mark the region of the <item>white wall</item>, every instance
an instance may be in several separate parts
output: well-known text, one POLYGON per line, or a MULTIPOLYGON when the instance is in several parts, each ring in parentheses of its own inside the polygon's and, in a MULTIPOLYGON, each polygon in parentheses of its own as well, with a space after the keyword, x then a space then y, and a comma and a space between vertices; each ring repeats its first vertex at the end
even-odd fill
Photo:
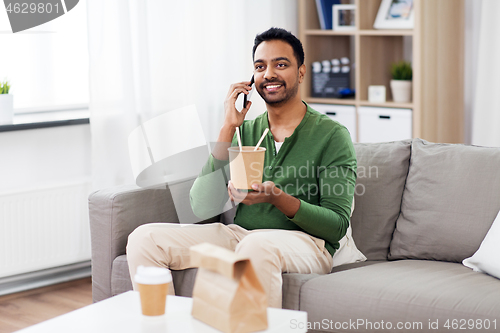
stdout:
POLYGON ((9 289, 3 284, 3 292, 14 292, 64 281, 72 276, 79 277, 88 275, 89 270, 71 272, 61 271, 59 275, 37 275, 37 280, 23 279, 21 274, 80 262, 87 262, 90 258, 90 234, 88 222, 88 196, 91 190, 91 166, 90 128, 89 124, 75 125, 25 130, 0 132, 0 253, 4 255, 0 259, 0 284, 9 282, 9 289), (17 284, 12 284, 15 280, 9 280, 12 274, 21 276, 16 280, 17 284))
POLYGON ((8 192, 55 185, 60 183, 78 181, 85 178, 90 179, 91 175, 90 160, 90 124, 75 125, 6 132, 0 132, 0 193, 8 193, 8 192))
POLYGON ((89 99, 88 86, 88 68, 86 0, 81 0, 72 10, 54 20, 22 32, 14 34, 6 33, 11 30, 7 12, 2 8, 0 12, 0 44, 3 51, 0 55, 0 80, 7 79, 11 82, 11 92, 14 96, 14 108, 25 108, 52 107, 56 105, 88 104, 89 99))
POLYGON ((477 70, 478 48, 480 28, 480 19, 482 0, 465 0, 465 51, 464 64, 465 68, 464 75, 464 140, 465 144, 471 144, 472 128, 472 116, 474 104, 477 70))

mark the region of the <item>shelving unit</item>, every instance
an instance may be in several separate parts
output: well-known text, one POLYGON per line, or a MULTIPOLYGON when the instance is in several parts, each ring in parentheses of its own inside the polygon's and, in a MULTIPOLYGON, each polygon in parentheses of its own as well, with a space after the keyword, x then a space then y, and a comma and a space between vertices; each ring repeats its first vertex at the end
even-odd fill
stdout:
POLYGON ((352 105, 357 108, 365 106, 392 108, 406 108, 412 110, 412 136, 435 142, 463 143, 463 82, 464 0, 414 0, 415 21, 413 29, 403 30, 374 30, 373 25, 382 0, 355 0, 356 10, 356 30, 346 31, 320 30, 315 0, 299 0, 299 35, 304 47, 308 74, 301 89, 304 100, 309 103, 352 105), (356 98, 344 99, 311 97, 311 62, 347 56, 355 64, 351 78, 351 88, 356 90, 356 98), (405 59, 405 44, 411 39, 411 57, 413 72, 412 103, 393 103, 390 85, 390 64, 405 59), (387 103, 372 103, 368 101, 368 89, 369 85, 385 85, 387 94, 387 103))

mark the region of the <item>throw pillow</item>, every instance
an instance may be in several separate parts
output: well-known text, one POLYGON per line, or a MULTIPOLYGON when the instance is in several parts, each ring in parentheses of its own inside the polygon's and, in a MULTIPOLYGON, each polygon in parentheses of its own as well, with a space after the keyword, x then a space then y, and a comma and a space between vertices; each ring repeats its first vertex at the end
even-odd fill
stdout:
MULTIPOLYGON (((368 259, 358 249, 355 244, 354 240, 352 237, 352 232, 350 224, 349 225, 346 234, 339 242, 339 249, 334 253, 333 260, 333 267, 351 263, 366 261, 368 259)), ((351 217, 355 207, 355 198, 353 198, 353 202, 351 208, 351 217)))
POLYGON ((499 258, 500 252, 500 210, 492 225, 478 249, 473 256, 463 260, 463 264, 467 267, 472 268, 474 271, 486 273, 500 279, 500 262, 499 258))
POLYGON ((432 143, 419 139, 414 139, 411 148, 410 165, 402 200, 401 213, 397 221, 390 247, 389 259, 408 259, 435 260, 460 263, 465 259, 473 255, 483 240, 500 208, 500 148, 493 148, 452 144, 432 143))
POLYGON ((355 244, 354 240, 352 237, 352 231, 350 225, 347 230, 346 234, 339 242, 340 246, 338 250, 334 253, 333 260, 333 267, 351 263, 366 261, 368 259, 358 249, 355 244))
POLYGON ((355 197, 357 208, 351 217, 352 233, 360 251, 370 260, 387 260, 391 240, 400 211, 402 197, 410 161, 410 140, 380 143, 355 143, 354 147, 356 152, 358 168, 357 175, 355 197))

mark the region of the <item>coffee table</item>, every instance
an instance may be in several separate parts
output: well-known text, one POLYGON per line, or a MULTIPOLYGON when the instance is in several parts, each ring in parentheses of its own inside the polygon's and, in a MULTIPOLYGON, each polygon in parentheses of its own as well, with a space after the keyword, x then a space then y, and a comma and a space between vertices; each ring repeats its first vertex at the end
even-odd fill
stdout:
MULTIPOLYGON (((105 333, 116 332, 125 333, 129 332, 140 333, 172 332, 187 333, 214 333, 221 332, 191 317, 192 298, 167 295, 167 314, 158 318, 152 318, 141 315, 139 293, 135 291, 130 291, 102 301, 18 331, 24 333, 39 333, 43 332, 58 333, 76 332, 95 333, 105 333)), ((307 313, 302 311, 268 308, 268 320, 269 328, 263 332, 274 332, 279 333, 290 332, 297 333, 307 331, 307 313)))

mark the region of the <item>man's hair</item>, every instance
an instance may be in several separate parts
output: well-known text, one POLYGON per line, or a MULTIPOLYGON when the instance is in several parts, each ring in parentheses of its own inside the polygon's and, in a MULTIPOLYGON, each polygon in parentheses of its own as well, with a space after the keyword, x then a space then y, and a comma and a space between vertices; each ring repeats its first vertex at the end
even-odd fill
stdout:
POLYGON ((302 44, 298 38, 288 31, 285 30, 285 29, 273 27, 260 34, 256 35, 254 42, 252 58, 254 60, 256 50, 259 44, 265 41, 278 40, 284 41, 289 44, 292 48, 299 67, 304 63, 304 53, 302 44))

